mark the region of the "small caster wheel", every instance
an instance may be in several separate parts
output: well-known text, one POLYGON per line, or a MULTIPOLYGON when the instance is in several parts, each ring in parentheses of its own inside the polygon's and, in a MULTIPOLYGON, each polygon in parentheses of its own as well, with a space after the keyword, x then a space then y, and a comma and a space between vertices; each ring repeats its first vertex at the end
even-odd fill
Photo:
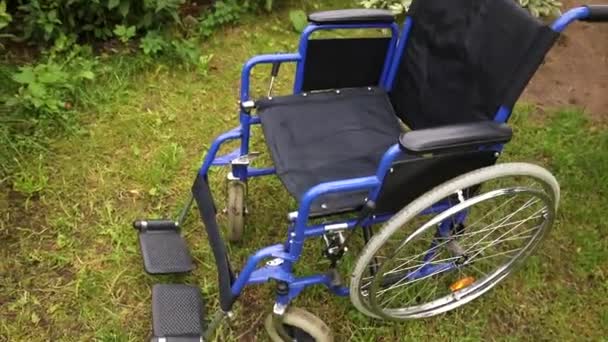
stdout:
MULTIPOLYGON (((283 325, 286 333, 291 337, 291 341, 304 342, 333 342, 333 335, 329 327, 320 319, 308 311, 294 307, 289 307, 283 316, 283 325)), ((287 342, 281 337, 274 324, 272 313, 267 316, 265 323, 265 329, 269 336, 271 341, 276 342, 287 342)))
POLYGON ((245 217, 246 211, 245 207, 246 185, 244 182, 236 180, 232 180, 228 182, 228 192, 227 215, 228 220, 227 235, 227 239, 231 242, 238 242, 242 240, 245 223, 245 217))

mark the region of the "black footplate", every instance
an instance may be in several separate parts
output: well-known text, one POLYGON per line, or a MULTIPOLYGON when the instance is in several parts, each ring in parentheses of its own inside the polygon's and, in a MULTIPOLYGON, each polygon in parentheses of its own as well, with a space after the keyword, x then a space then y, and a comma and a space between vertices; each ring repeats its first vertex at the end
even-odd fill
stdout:
POLYGON ((204 303, 199 289, 195 287, 184 285, 170 285, 160 284, 154 286, 152 292, 152 307, 154 342, 198 342, 202 341, 204 316, 204 303))
POLYGON ((186 242, 180 234, 177 224, 171 221, 149 220, 151 221, 135 221, 134 226, 139 232, 139 238, 140 246, 146 272, 153 274, 166 274, 185 273, 193 270, 194 266, 186 242))

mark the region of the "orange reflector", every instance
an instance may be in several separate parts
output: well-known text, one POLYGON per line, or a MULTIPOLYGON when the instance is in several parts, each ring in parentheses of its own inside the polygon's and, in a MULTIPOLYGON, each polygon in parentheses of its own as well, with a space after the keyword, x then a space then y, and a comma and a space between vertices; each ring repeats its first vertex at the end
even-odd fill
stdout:
POLYGON ((457 281, 450 285, 450 287, 449 287, 452 292, 456 292, 469 286, 475 282, 475 278, 473 277, 466 277, 457 281))

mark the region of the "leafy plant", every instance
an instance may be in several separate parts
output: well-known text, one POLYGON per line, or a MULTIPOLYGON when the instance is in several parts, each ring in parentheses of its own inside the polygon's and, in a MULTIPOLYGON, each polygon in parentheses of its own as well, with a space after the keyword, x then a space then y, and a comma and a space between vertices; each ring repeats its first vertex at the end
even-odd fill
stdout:
MULTIPOLYGON (((4 1, 0 1, 0 31, 1 31, 9 25, 12 21, 12 17, 8 12, 7 14, 6 2, 4 1)), ((11 34, 4 33, 0 33, 0 39, 7 38, 12 38, 15 37, 11 34)), ((0 49, 4 49, 4 44, 0 43, 0 49)))
POLYGON ((304 30, 308 23, 308 21, 306 13, 302 10, 293 10, 289 12, 289 17, 294 29, 298 32, 302 32, 304 30))
POLYGON ((0 151, 0 179, 7 179, 12 182, 15 190, 30 195, 43 189, 46 181, 45 175, 40 168, 31 167, 32 155, 45 154, 46 146, 53 137, 71 132, 76 132, 78 121, 74 108, 83 108, 83 105, 92 103, 89 91, 85 85, 96 77, 98 61, 92 55, 91 48, 73 44, 73 37, 62 36, 51 49, 43 54, 38 62, 19 67, 0 64, 0 146, 4 146, 0 151))
POLYGON ((59 111, 59 108, 64 106, 64 102, 61 101, 61 97, 57 94, 66 88, 69 88, 68 75, 58 64, 40 64, 35 66, 25 66, 20 68, 18 73, 13 76, 13 80, 21 85, 17 96, 13 102, 9 102, 9 105, 14 105, 19 103, 23 104, 27 107, 31 107, 54 113, 59 111))
POLYGON ((527 9, 536 17, 551 16, 557 16, 561 14, 560 8, 562 7, 562 3, 556 0, 518 0, 521 6, 527 9))
POLYGON ((392 11, 397 14, 404 13, 408 9, 411 4, 412 0, 365 0, 360 3, 366 8, 381 8, 393 10, 392 11))
POLYGON ((128 27, 124 25, 117 25, 113 31, 116 36, 117 37, 118 37, 121 42, 126 43, 132 38, 135 36, 136 32, 136 27, 134 26, 130 26, 128 27))
POLYGON ((159 53, 166 48, 167 44, 163 37, 156 31, 149 31, 146 36, 142 38, 140 43, 140 47, 146 55, 155 55, 159 53))
POLYGON ((28 65, 20 67, 17 73, 12 76, 12 80, 18 84, 19 88, 15 95, 6 99, 6 105, 27 116, 44 117, 58 121, 62 120, 62 113, 71 110, 76 99, 75 95, 82 84, 95 78, 93 70, 97 64, 96 60, 86 56, 90 50, 74 45, 71 52, 61 55, 62 63, 55 62, 56 56, 53 52, 49 53, 47 61, 33 65, 28 65))
MULTIPOLYGON (((184 37, 191 37, 191 33, 197 33, 203 37, 208 37, 218 26, 238 21, 243 13, 261 8, 271 11, 276 2, 272 0, 225 0, 209 1, 213 4, 210 8, 193 3, 185 7, 186 0, 14 0, 0 0, 0 30, 11 23, 11 34, 15 35, 22 41, 45 47, 51 45, 62 36, 75 36, 77 41, 106 40, 117 36, 123 43, 132 39, 139 33, 145 34, 150 31, 169 30, 176 23, 184 37), (189 12, 188 8, 204 8, 204 12, 197 19, 198 12, 189 12)), ((159 51, 158 38, 144 43, 150 52, 159 51)))
POLYGON ((19 5, 13 16, 19 18, 14 30, 23 40, 35 42, 52 42, 60 36, 74 34, 79 38, 87 38, 106 39, 112 37, 117 26, 123 26, 125 29, 120 36, 125 38, 129 36, 130 28, 134 26, 136 31, 153 29, 164 23, 180 22, 179 8, 186 0, 42 0, 19 0, 19 5))
POLYGON ((4 1, 0 1, 0 30, 4 29, 6 27, 10 24, 12 20, 12 16, 8 13, 7 14, 7 9, 6 2, 4 1))
POLYGON ((241 6, 236 0, 222 0, 215 2, 212 10, 209 14, 200 19, 199 33, 203 38, 211 35, 218 26, 233 23, 239 20, 241 15, 246 7, 241 6))
POLYGON ((176 57, 187 64, 192 65, 197 65, 202 54, 199 46, 196 40, 192 39, 187 40, 183 39, 181 40, 177 40, 172 42, 172 46, 174 50, 176 57))
MULTIPOLYGON (((542 16, 559 15, 562 4, 556 0, 513 0, 519 2, 520 5, 528 10, 532 14, 537 17, 542 16)), ((408 9, 411 4, 412 0, 364 0, 360 3, 367 8, 387 8, 398 14, 403 13, 408 9)))
POLYGON ((211 54, 209 55, 204 55, 199 57, 199 61, 197 67, 198 70, 200 74, 205 78, 208 74, 210 63, 215 55, 211 54))
POLYGON ((23 39, 28 40, 32 39, 48 41, 54 38, 60 34, 62 22, 58 17, 58 3, 54 2, 46 3, 37 0, 33 0, 18 7, 19 10, 24 17, 20 28, 23 34, 23 39))

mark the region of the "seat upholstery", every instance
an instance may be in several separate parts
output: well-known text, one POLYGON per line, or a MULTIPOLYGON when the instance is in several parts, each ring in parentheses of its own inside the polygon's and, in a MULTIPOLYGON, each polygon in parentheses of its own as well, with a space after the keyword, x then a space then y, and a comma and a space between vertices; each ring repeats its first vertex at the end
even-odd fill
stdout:
MULTIPOLYGON (((376 88, 352 88, 338 91, 329 91, 280 97, 258 101, 258 113, 261 118, 264 134, 277 170, 277 174, 290 193, 299 201, 304 193, 314 186, 324 182, 374 175, 381 158, 388 148, 398 142, 401 129, 387 95, 383 90, 376 88)), ((368 192, 358 193, 329 195, 314 203, 312 209, 313 213, 320 214, 359 208, 363 203, 368 192)))

